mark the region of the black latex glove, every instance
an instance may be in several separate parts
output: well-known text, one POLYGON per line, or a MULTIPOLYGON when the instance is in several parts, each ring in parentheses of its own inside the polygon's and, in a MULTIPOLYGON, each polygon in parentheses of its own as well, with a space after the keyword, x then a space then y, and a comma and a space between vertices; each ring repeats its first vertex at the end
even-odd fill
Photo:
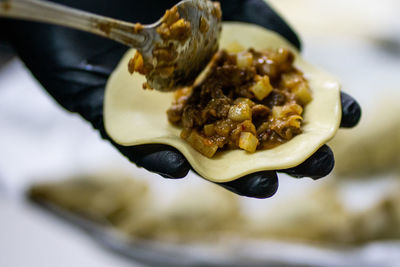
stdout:
MULTIPOLYGON (((71 112, 79 113, 84 118, 92 123, 93 127, 99 130, 103 138, 110 140, 104 129, 103 118, 103 103, 105 84, 110 74, 125 52, 127 47, 106 39, 86 33, 56 26, 30 22, 9 20, 1 20, 0 25, 0 30, 9 40, 32 73, 49 93, 55 98, 57 102, 71 112)), ((179 1, 169 0, 151 0, 143 1, 121 0, 108 1, 104 0, 57 0, 56 2, 92 12, 132 22, 150 23, 155 21, 163 15, 164 11, 179 1)), ((127 147, 120 146, 111 141, 120 152, 139 166, 168 178, 180 178, 186 176, 191 167, 182 154, 170 146, 156 144, 127 147)), ((262 0, 222 0, 223 19, 255 23, 279 33, 300 49, 300 42, 297 36, 283 20, 262 0)), ((240 195, 261 198, 272 196, 278 188, 278 179, 275 171, 270 171, 250 174, 235 181, 219 184, 240 195)), ((312 156, 299 166, 288 170, 280 170, 296 177, 311 177, 315 179, 325 176, 331 171, 334 165, 333 153, 327 146, 323 146, 312 156)), ((342 94, 343 113, 342 126, 347 127, 352 127, 359 121, 361 111, 357 102, 347 95, 342 94)))

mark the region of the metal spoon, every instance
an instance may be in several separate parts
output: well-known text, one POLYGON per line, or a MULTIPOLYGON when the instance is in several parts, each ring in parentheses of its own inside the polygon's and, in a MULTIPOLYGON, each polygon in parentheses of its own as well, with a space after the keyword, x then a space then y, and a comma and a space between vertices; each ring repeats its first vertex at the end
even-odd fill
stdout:
POLYGON ((218 43, 221 27, 220 8, 208 0, 184 0, 175 5, 180 16, 183 20, 190 23, 190 30, 188 38, 184 40, 167 39, 156 30, 166 21, 166 16, 151 25, 143 25, 131 23, 93 14, 42 0, 0 0, 0 17, 7 17, 38 21, 70 27, 103 36, 137 49, 143 57, 144 66, 151 70, 146 73, 147 81, 151 88, 161 91, 173 91, 180 87, 191 84, 208 62, 218 47, 218 43), (156 56, 155 49, 168 48, 174 55, 165 62, 156 56), (170 67, 168 73, 159 69, 164 69, 166 64, 170 67))

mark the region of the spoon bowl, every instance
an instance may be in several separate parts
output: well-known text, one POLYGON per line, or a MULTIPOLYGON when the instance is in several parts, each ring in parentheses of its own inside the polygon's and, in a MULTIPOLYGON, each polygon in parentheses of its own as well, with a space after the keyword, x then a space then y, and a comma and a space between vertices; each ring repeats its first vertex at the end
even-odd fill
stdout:
POLYGON ((162 91, 172 91, 186 85, 191 84, 208 62, 218 47, 218 42, 221 29, 221 11, 218 3, 214 3, 208 0, 184 0, 180 2, 171 9, 158 21, 150 25, 136 24, 106 17, 75 9, 51 2, 40 0, 0 0, 0 17, 6 17, 37 21, 65 26, 99 35, 124 44, 136 49, 141 55, 147 70, 146 76, 149 87, 162 91), (183 23, 186 27, 186 31, 178 32, 168 37, 168 31, 183 23), (178 16, 177 24, 168 25, 171 21, 171 14, 178 16), (164 26, 172 26, 170 28, 164 26))

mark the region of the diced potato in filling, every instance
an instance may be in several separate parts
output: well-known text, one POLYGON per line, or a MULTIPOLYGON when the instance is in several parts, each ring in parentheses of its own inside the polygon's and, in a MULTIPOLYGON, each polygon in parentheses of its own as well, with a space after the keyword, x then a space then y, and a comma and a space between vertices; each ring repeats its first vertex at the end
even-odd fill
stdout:
POLYGON ((295 94, 299 102, 304 105, 308 104, 312 99, 312 96, 310 90, 308 89, 308 85, 304 82, 301 83, 295 86, 292 92, 295 94))
POLYGON ((241 52, 237 54, 237 59, 236 57, 237 62, 237 66, 240 68, 250 68, 253 64, 253 55, 250 53, 246 51, 245 52, 241 52))
POLYGON ((170 122, 183 127, 181 137, 187 141, 192 147, 207 157, 213 157, 218 150, 239 149, 252 153, 259 149, 270 149, 288 141, 302 132, 301 128, 303 119, 302 114, 306 104, 312 100, 312 95, 307 81, 301 71, 294 67, 294 54, 286 49, 258 51, 251 49, 245 50, 235 43, 229 51, 221 50, 214 57, 209 70, 200 83, 193 87, 180 90, 175 93, 175 100, 167 113, 170 122))
POLYGON ((214 144, 208 139, 199 134, 197 131, 192 131, 190 135, 186 138, 187 142, 191 144, 193 148, 194 148, 204 155, 208 157, 212 157, 216 152, 218 148, 218 146, 214 144))
POLYGON ((252 153, 256 151, 257 146, 259 142, 257 138, 252 134, 248 132, 242 132, 240 136, 239 143, 239 147, 242 149, 252 153))
POLYGON ((257 99, 261 101, 271 93, 273 89, 270 83, 270 80, 268 76, 266 75, 262 76, 264 77, 259 78, 259 79, 251 88, 250 86, 250 91, 253 92, 253 93, 257 99))
POLYGON ((248 98, 245 98, 241 97, 236 99, 235 99, 233 103, 235 104, 244 103, 248 105, 250 107, 252 107, 256 104, 248 98))
POLYGON ((203 130, 205 135, 207 136, 211 136, 215 134, 215 126, 212 124, 208 124, 206 125, 205 125, 203 130))
POLYGON ((228 118, 234 121, 242 121, 246 120, 251 119, 252 115, 251 114, 251 109, 249 105, 243 102, 240 102, 240 103, 233 105, 230 107, 228 115, 228 118))

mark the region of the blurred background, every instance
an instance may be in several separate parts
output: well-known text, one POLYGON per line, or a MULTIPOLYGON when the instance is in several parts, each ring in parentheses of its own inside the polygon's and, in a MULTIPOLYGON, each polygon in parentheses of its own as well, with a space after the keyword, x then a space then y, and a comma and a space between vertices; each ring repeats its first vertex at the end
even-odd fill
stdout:
POLYGON ((303 55, 310 62, 332 73, 342 81, 343 89, 359 101, 363 109, 363 116, 359 126, 351 130, 341 130, 330 144, 336 155, 336 166, 334 172, 323 180, 296 179, 280 174, 280 189, 271 199, 261 200, 240 198, 203 180, 192 173, 183 180, 167 180, 133 166, 78 116, 66 112, 49 97, 21 63, 4 44, 0 45, 0 266, 131 266, 193 264, 204 266, 252 264, 256 266, 271 263, 288 266, 400 266, 400 126, 399 84, 400 70, 400 2, 396 0, 270 0, 269 3, 279 11, 299 34, 303 42, 303 55))

